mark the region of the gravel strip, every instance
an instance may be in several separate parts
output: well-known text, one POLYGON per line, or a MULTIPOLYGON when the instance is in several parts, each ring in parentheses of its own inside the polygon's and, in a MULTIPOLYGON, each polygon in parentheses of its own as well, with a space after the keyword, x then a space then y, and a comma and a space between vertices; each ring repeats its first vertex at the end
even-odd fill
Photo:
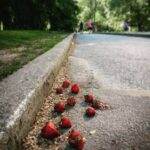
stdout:
MULTIPOLYGON (((66 89, 64 89, 64 93, 59 95, 56 94, 55 89, 57 86, 61 86, 63 81, 67 79, 68 81, 69 79, 65 65, 60 71, 51 90, 49 95, 45 100, 45 102, 37 115, 35 123, 32 128, 31 130, 28 134, 23 140, 23 145, 22 143, 23 148, 21 149, 26 150, 41 150, 45 149, 52 150, 61 150, 64 148, 60 148, 62 147, 65 147, 67 144, 67 138, 68 132, 72 129, 68 130, 61 130, 61 136, 53 140, 48 140, 42 137, 41 138, 40 132, 41 134, 41 130, 44 126, 46 122, 52 122, 58 127, 59 122, 61 117, 61 115, 53 113, 54 108, 54 104, 58 102, 62 102, 66 103, 66 100, 68 96, 69 90, 70 92, 70 87, 66 89), (60 145, 63 145, 61 147, 60 147, 60 145)), ((65 111, 63 114, 69 117, 69 115, 68 111, 65 111)))
MULTIPOLYGON (((63 102, 66 104, 66 101, 70 92, 70 90, 72 83, 69 84, 71 85, 67 88, 63 88, 63 94, 56 94, 56 87, 61 86, 64 80, 68 80, 71 82, 71 79, 70 77, 69 77, 67 64, 65 64, 61 69, 58 74, 53 85, 47 98, 45 98, 45 101, 41 107, 41 108, 37 115, 35 122, 27 136, 23 139, 22 144, 22 150, 62 150, 66 149, 65 150, 69 149, 70 150, 75 150, 69 146, 68 143, 68 138, 67 138, 69 133, 73 128, 73 124, 71 129, 64 129, 64 130, 59 128, 60 130, 61 135, 53 140, 51 140, 44 138, 40 135, 41 133, 41 131, 44 126, 46 122, 50 122, 54 123, 58 128, 61 117, 61 114, 57 114, 53 112, 54 108, 54 105, 59 102, 63 102)), ((62 115, 64 115, 71 119, 71 117, 69 113, 70 108, 69 107, 68 109, 66 105, 66 110, 62 115)), ((69 53, 71 56, 71 54, 76 46, 73 40, 69 53)), ((75 96, 77 98, 81 97, 79 95, 81 94, 79 94, 75 96)))

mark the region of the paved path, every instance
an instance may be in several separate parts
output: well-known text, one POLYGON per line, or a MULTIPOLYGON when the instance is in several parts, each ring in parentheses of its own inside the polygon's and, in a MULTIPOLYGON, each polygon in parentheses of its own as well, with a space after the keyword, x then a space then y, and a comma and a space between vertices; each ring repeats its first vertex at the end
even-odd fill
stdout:
POLYGON ((82 131, 86 138, 86 144, 85 149, 88 150, 146 150, 150 149, 150 39, 112 35, 84 34, 77 34, 77 45, 73 54, 69 59, 69 67, 70 75, 73 81, 79 83, 81 87, 81 92, 79 96, 80 101, 76 107, 70 111, 76 129, 82 131), (95 97, 110 104, 113 108, 112 110, 102 111, 97 111, 96 117, 89 119, 84 116, 85 108, 88 107, 83 101, 82 95, 86 94, 88 92, 93 93, 95 97), (90 131, 97 131, 93 134, 90 134, 90 131))
MULTIPOLYGON (((138 37, 145 37, 150 38, 150 32, 102 32, 102 34, 106 34, 119 35, 131 36, 138 37)), ((101 32, 100 31, 100 33, 101 33, 101 32)))

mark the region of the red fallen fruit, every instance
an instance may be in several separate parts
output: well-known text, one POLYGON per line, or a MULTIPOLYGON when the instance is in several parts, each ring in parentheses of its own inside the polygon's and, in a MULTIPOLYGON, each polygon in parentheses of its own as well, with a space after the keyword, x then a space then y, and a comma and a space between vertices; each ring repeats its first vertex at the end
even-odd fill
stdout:
POLYGON ((78 85, 77 84, 73 84, 71 88, 71 92, 77 94, 78 93, 80 89, 78 85))
POLYGON ((70 120, 65 116, 64 115, 61 119, 61 120, 59 124, 60 127, 63 128, 71 128, 72 126, 72 124, 70 120))
POLYGON ((100 101, 94 100, 92 106, 93 107, 96 109, 104 110, 111 109, 111 106, 108 104, 100 101))
POLYGON ((96 100, 94 100, 92 104, 92 107, 96 109, 100 109, 100 101, 96 100))
POLYGON ((102 102, 100 102, 100 108, 98 109, 103 110, 111 109, 111 106, 109 104, 102 102))
POLYGON ((69 87, 70 83, 68 80, 65 80, 63 83, 62 87, 67 88, 69 87))
POLYGON ((85 100, 85 102, 92 103, 94 99, 93 95, 87 94, 89 95, 86 95, 84 96, 85 100))
POLYGON ((68 96, 67 103, 69 106, 74 106, 76 104, 76 100, 75 97, 71 96, 69 98, 68 96))
POLYGON ((56 104, 55 104, 54 108, 54 112, 61 113, 65 110, 65 104, 61 102, 60 102, 56 104))
POLYGON ((63 93, 63 89, 61 87, 57 87, 56 90, 57 95, 58 94, 62 94, 63 93))
POLYGON ((84 142, 83 137, 79 131, 72 130, 69 135, 68 137, 68 141, 71 146, 80 150, 82 150, 84 146, 85 143, 84 142))
POLYGON ((60 134, 58 129, 53 123, 47 122, 43 128, 41 132, 41 135, 45 138, 52 139, 59 136, 60 134))
POLYGON ((89 107, 86 111, 86 115, 90 117, 94 116, 95 114, 95 109, 91 107, 89 107))
POLYGON ((107 109, 111 109, 112 108, 109 104, 105 103, 104 102, 104 107, 102 107, 106 110, 107 109))

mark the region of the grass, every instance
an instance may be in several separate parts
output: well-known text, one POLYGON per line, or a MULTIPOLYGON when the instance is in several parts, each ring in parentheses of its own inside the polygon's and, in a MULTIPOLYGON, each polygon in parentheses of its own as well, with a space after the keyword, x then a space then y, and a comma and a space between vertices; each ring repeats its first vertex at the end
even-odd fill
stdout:
POLYGON ((17 58, 14 58, 10 61, 5 60, 5 62, 4 63, 1 59, 0 62, 0 80, 1 80, 21 67, 38 56, 42 54, 47 51, 63 39, 68 35, 68 33, 60 32, 38 31, 4 31, 0 32, 0 52, 2 52, 10 55, 13 54, 17 54, 17 58))

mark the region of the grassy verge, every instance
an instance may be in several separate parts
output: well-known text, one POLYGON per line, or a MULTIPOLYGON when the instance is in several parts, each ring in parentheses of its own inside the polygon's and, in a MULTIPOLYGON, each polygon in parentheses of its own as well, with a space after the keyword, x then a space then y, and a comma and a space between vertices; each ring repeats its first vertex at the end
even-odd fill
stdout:
POLYGON ((67 33, 58 32, 38 31, 4 31, 0 32, 0 80, 1 80, 21 67, 38 56, 49 50, 51 48, 56 44, 59 42, 69 34, 67 33))

